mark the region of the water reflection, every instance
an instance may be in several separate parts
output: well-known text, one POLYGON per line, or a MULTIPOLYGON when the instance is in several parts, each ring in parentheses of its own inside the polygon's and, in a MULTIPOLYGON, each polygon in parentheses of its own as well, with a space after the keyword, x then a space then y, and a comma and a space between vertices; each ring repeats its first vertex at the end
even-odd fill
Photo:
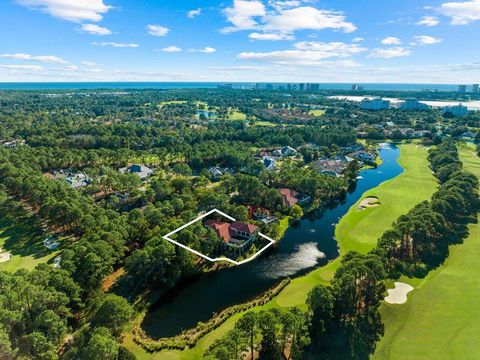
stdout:
POLYGON ((338 256, 338 245, 334 237, 335 225, 364 192, 400 174, 403 170, 396 161, 399 155, 398 149, 382 146, 380 153, 383 163, 376 169, 368 169, 360 172, 361 179, 349 189, 345 197, 340 202, 308 214, 295 225, 287 229, 283 239, 267 252, 255 260, 243 265, 205 275, 183 286, 179 286, 171 291, 149 310, 141 327, 153 338, 173 336, 186 329, 194 327, 199 321, 206 322, 212 314, 234 304, 238 304, 257 296, 286 277, 300 276, 338 256))

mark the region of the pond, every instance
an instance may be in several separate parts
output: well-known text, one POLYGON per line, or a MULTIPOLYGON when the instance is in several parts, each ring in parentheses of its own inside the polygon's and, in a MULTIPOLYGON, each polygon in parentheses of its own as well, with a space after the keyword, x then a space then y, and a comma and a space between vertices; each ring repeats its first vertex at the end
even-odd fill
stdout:
POLYGON ((235 304, 239 304, 258 296, 287 277, 297 277, 327 263, 338 256, 338 246, 334 236, 335 225, 364 192, 402 173, 403 169, 398 163, 399 149, 394 146, 386 145, 378 149, 383 163, 376 168, 361 171, 357 183, 350 188, 345 198, 329 208, 315 211, 304 217, 298 224, 287 229, 282 240, 272 247, 269 252, 246 264, 202 275, 175 288, 163 296, 147 313, 141 326, 147 335, 155 339, 174 336, 186 329, 192 328, 199 322, 207 322, 213 314, 235 304))

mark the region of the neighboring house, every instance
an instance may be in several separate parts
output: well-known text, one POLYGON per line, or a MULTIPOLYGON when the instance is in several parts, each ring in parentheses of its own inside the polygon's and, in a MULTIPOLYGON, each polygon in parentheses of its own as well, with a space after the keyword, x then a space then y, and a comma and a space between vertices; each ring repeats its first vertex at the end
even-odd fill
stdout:
POLYGON ((44 177, 54 180, 60 180, 64 179, 69 175, 67 174, 72 174, 72 172, 68 170, 63 170, 55 171, 57 170, 52 170, 48 172, 43 174, 44 177))
POLYGON ((311 163, 311 166, 318 171, 323 174, 338 177, 340 177, 343 171, 354 159, 351 157, 343 155, 339 155, 333 159, 324 158, 311 163))
POLYGON ((73 189, 84 187, 90 185, 92 182, 92 180, 86 173, 82 172, 75 173, 72 169, 63 169, 58 171, 52 170, 42 175, 48 178, 54 180, 65 180, 73 189))
POLYGON ((365 151, 360 151, 353 154, 351 155, 359 161, 369 163, 374 163, 375 161, 375 154, 372 154, 365 151))
POLYGON ((265 156, 263 159, 263 164, 267 170, 275 170, 276 168, 276 160, 269 156, 265 156))
POLYGON ((284 188, 280 188, 279 191, 281 198, 282 205, 289 207, 291 207, 296 204, 303 205, 311 201, 311 197, 307 195, 302 195, 298 194, 295 190, 284 188))
POLYGON ((211 167, 208 171, 211 175, 213 179, 217 180, 221 178, 223 175, 228 174, 233 174, 234 172, 234 170, 230 168, 226 167, 225 168, 221 168, 214 166, 216 167, 211 167))
POLYGON ((248 215, 250 219, 252 219, 260 221, 266 224, 272 223, 278 219, 274 216, 271 216, 271 215, 270 211, 264 208, 254 205, 250 205, 247 207, 248 211, 248 215))
POLYGON ((14 148, 18 146, 22 146, 25 145, 25 140, 14 140, 10 141, 6 141, 2 142, 2 146, 6 148, 14 148))
POLYGON ((145 180, 146 179, 153 174, 153 170, 143 165, 135 164, 130 166, 122 168, 119 169, 119 172, 124 174, 129 173, 131 173, 137 175, 141 180, 145 180))
POLYGON ((288 157, 293 156, 297 154, 297 151, 291 147, 289 146, 285 146, 280 149, 277 149, 272 152, 272 156, 273 155, 276 157, 288 157))
POLYGON ((220 237, 222 239, 225 245, 230 247, 235 248, 235 250, 243 251, 246 246, 251 243, 256 239, 258 232, 258 227, 252 224, 248 224, 240 221, 235 221, 231 223, 219 221, 213 219, 209 219, 204 222, 204 226, 213 229, 219 238, 220 237))
POLYGON ((83 187, 90 185, 92 181, 91 180, 85 173, 71 173, 73 174, 68 174, 64 179, 71 187, 75 189, 83 187))

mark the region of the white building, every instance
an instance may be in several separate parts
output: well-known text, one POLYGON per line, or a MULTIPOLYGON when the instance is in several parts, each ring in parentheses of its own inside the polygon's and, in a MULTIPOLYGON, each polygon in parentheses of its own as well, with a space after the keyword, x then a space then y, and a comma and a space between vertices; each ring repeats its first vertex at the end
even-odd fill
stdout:
POLYGON ((424 103, 419 102, 417 99, 411 98, 409 98, 404 101, 404 102, 400 104, 400 108, 404 110, 426 110, 430 109, 430 106, 424 103))
POLYGON ((454 115, 455 116, 464 116, 468 114, 468 108, 466 107, 461 104, 453 106, 448 106, 444 107, 443 111, 444 115, 446 113, 450 113, 454 115))
POLYGON ((388 100, 382 100, 384 99, 377 97, 379 98, 375 98, 369 99, 371 98, 365 98, 361 101, 360 106, 361 109, 370 110, 376 110, 374 111, 380 110, 389 109, 390 105, 390 101, 388 100))

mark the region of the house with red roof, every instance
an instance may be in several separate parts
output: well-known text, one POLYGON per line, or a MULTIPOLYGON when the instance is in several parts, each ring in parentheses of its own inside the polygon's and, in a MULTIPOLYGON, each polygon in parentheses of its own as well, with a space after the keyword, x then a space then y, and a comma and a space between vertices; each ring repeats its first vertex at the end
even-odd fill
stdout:
POLYGON ((307 203, 311 201, 311 197, 307 195, 301 195, 297 192, 295 190, 284 188, 280 188, 279 191, 281 198, 282 205, 289 207, 291 207, 296 204, 302 205, 307 203))
POLYGON ((217 235, 219 237, 224 241, 225 245, 233 247, 238 249, 242 249, 256 239, 258 232, 258 227, 255 225, 246 223, 239 221, 235 221, 231 223, 217 220, 213 219, 209 219, 204 222, 204 226, 213 229, 217 235))

